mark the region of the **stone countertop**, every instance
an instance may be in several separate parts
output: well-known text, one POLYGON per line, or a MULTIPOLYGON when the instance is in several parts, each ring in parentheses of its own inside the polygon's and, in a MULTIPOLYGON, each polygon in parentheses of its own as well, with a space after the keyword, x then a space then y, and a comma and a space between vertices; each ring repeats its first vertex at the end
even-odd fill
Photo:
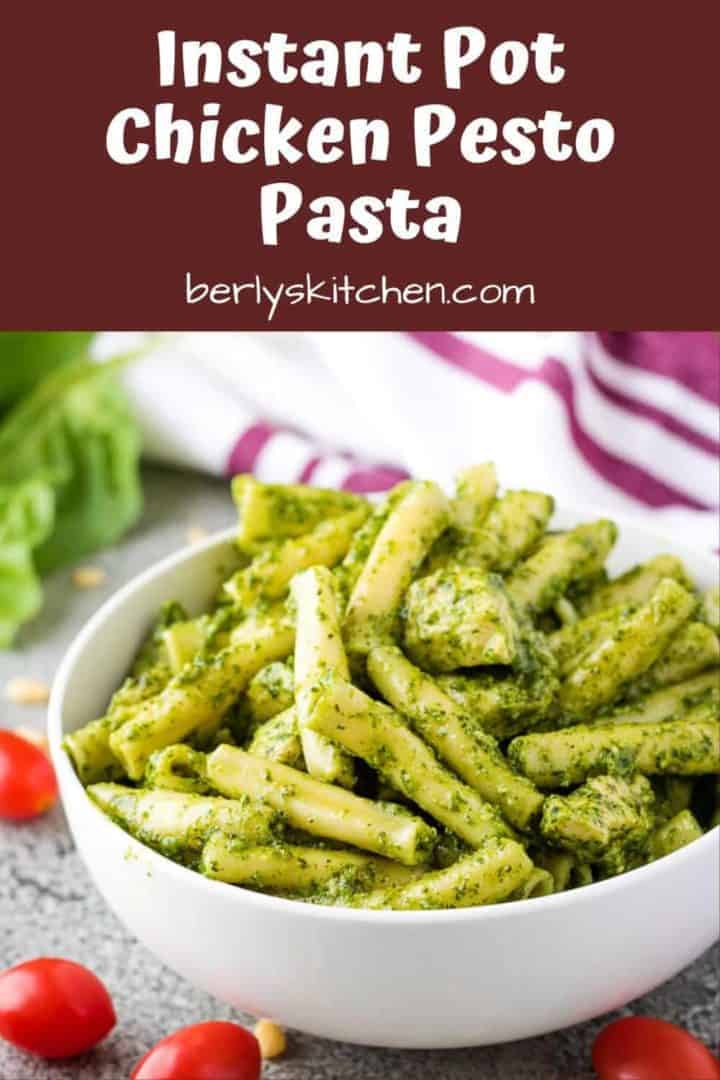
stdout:
MULTIPOLYGON (((0 1080, 126 1080, 135 1061, 162 1036, 179 1027, 202 1020, 230 1018, 237 1015, 165 968, 124 930, 95 891, 71 843, 60 808, 38 822, 23 826, 0 826, 0 969, 36 955, 61 955, 86 963, 105 981, 115 1001, 119 1023, 109 1038, 91 1054, 65 1064, 40 1062, 0 1042, 0 1080)), ((186 543, 187 529, 198 525, 212 532, 233 522, 226 484, 154 468, 146 472, 146 509, 142 522, 124 542, 88 561, 107 570, 107 583, 94 590, 80 591, 73 587, 69 570, 60 571, 47 582, 45 607, 39 618, 25 629, 16 649, 0 654, 0 688, 11 678, 21 674, 50 682, 64 650, 88 617, 112 592, 149 565, 186 543)), ((268 1080, 507 1080, 590 1080, 590 1045, 607 1018, 516 1044, 446 1052, 380 1050, 329 1042, 291 1031, 287 1055, 264 1068, 268 1080)), ((712 949, 687 970, 625 1011, 657 1016, 682 1024, 709 1044, 717 1034, 718 953, 712 949)), ((43 726, 44 709, 3 704, 2 726, 43 726)))

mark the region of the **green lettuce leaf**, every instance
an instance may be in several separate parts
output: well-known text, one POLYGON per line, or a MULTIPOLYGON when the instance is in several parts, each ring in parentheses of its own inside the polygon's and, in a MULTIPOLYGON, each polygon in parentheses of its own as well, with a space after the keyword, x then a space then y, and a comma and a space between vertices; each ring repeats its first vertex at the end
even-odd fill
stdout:
POLYGON ((94 334, 88 331, 16 332, 5 331, 0 333, 0 411, 16 402, 33 388, 39 381, 56 368, 83 355, 94 334))
POLYGON ((55 510, 55 496, 52 486, 44 480, 36 480, 10 486, 0 487, 0 648, 9 646, 19 625, 36 614, 42 604, 42 590, 33 559, 33 551, 49 537, 53 526, 55 510))
POLYGON ((0 424, 0 491, 6 491, 5 500, 0 499, 0 544, 5 544, 4 553, 0 552, 0 644, 10 642, 19 624, 37 611, 41 599, 36 572, 45 572, 115 542, 137 519, 143 506, 139 473, 140 434, 112 365, 99 365, 86 360, 62 367, 42 381, 0 424), (20 491, 34 491, 36 514, 18 509, 22 502, 20 491))

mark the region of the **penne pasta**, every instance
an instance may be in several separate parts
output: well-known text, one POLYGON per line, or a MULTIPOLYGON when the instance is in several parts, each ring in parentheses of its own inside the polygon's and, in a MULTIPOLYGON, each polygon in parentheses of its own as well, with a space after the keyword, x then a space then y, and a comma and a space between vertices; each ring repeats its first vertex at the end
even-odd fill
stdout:
POLYGON ((365 500, 350 493, 298 485, 273 484, 260 482, 251 475, 243 474, 233 478, 231 487, 239 518, 238 542, 242 548, 264 541, 298 537, 304 535, 329 518, 336 517, 365 506, 365 500))
POLYGON ((172 677, 172 669, 166 648, 165 635, 168 628, 185 619, 185 612, 180 606, 171 604, 166 607, 141 646, 128 677, 112 698, 104 716, 92 721, 66 736, 62 744, 71 759, 80 779, 85 785, 122 777, 122 765, 117 759, 110 744, 110 737, 132 714, 134 709, 161 692, 172 677))
POLYGON ((310 775, 329 782, 335 782, 352 789, 355 781, 355 772, 352 759, 340 748, 309 727, 309 718, 315 698, 325 677, 332 674, 349 679, 349 669, 342 640, 337 603, 331 573, 324 567, 313 567, 296 576, 293 580, 291 590, 296 612, 296 633, 294 667, 295 692, 297 704, 297 719, 305 764, 310 775))
POLYGON ((418 817, 390 804, 381 804, 355 795, 337 786, 313 779, 306 774, 281 764, 268 762, 236 748, 221 745, 207 757, 206 777, 212 787, 229 798, 247 797, 264 802, 276 809, 292 827, 326 839, 335 840, 394 859, 408 866, 428 861, 436 838, 435 830, 418 817))
POLYGON ((236 568, 205 612, 192 618, 177 604, 166 605, 104 713, 65 738, 64 747, 95 805, 141 842, 215 881, 274 894, 286 900, 392 910, 428 910, 534 899, 619 874, 693 842, 720 818, 712 807, 711 776, 720 776, 720 653, 717 590, 700 595, 679 558, 662 553, 613 578, 604 564, 618 533, 609 519, 581 522, 564 531, 547 531, 555 504, 549 494, 527 490, 499 491, 495 467, 483 462, 460 471, 451 499, 432 481, 404 480, 381 499, 241 476, 231 483, 239 517, 236 568))
POLYGON ((720 664, 720 640, 711 627, 701 622, 688 622, 680 629, 657 659, 628 689, 628 696, 634 697, 682 682, 710 668, 717 668, 720 664))
POLYGON ((529 781, 512 770, 500 751, 495 739, 468 721, 461 709, 431 678, 411 664, 397 647, 381 647, 371 651, 368 657, 368 674, 387 702, 410 719, 417 733, 461 779, 499 809, 508 822, 521 829, 528 829, 539 815, 544 797, 529 781))
POLYGON ((560 674, 564 676, 570 673, 590 649, 596 646, 617 628, 623 619, 632 613, 634 608, 629 605, 616 605, 618 606, 600 610, 564 626, 548 636, 547 643, 557 663, 560 674))
POLYGON ((411 731, 394 710, 375 702, 349 683, 335 678, 325 686, 315 700, 309 722, 310 727, 367 762, 394 788, 406 798, 415 803, 472 847, 479 847, 490 836, 508 835, 508 830, 498 812, 474 790, 460 781, 440 763, 427 745, 411 731))
POLYGON ((689 618, 695 606, 695 598, 684 588, 671 578, 662 579, 647 602, 620 621, 616 629, 587 652, 560 687, 559 704, 569 715, 581 716, 595 711, 615 700, 628 683, 648 670, 667 646, 672 637, 689 618))
POLYGON ((433 543, 448 524, 448 501, 437 485, 427 482, 416 482, 406 486, 400 498, 392 508, 377 535, 350 595, 343 628, 348 650, 354 654, 365 656, 371 647, 393 635, 400 600, 433 543))
POLYGON ((159 788, 187 793, 206 794, 209 789, 204 777, 204 756, 185 743, 177 743, 155 752, 151 755, 146 768, 144 782, 147 787, 159 788))
POLYGON ((353 892, 404 884, 415 879, 423 872, 422 868, 405 866, 391 860, 347 850, 337 850, 278 843, 264 846, 249 846, 237 837, 219 831, 212 834, 204 846, 199 866, 200 872, 213 879, 272 892, 300 896, 336 895, 347 889, 353 892))
POLYGON ((611 581, 604 583, 587 594, 580 602, 580 607, 583 614, 587 614, 619 605, 626 606, 646 603, 663 578, 671 578, 687 588, 692 585, 681 559, 670 555, 658 555, 647 562, 635 567, 611 581))
POLYGON ((442 568, 449 563, 506 573, 540 540, 554 509, 554 501, 550 496, 537 492, 519 490, 509 491, 492 503, 481 524, 469 534, 442 537, 431 553, 428 563, 428 571, 442 568))
POLYGON ((653 858, 660 858, 677 850, 702 836, 702 830, 696 819, 689 809, 684 809, 652 833, 650 846, 653 858))
POLYGON ((533 865, 523 848, 512 839, 502 838, 488 843, 477 851, 460 859, 448 868, 429 873, 408 884, 374 892, 356 901, 357 906, 373 909, 410 910, 426 910, 484 905, 510 899, 513 893, 529 880, 533 871, 533 865))
POLYGON ((545 611, 554 604, 570 584, 594 572, 603 564, 617 537, 617 527, 611 522, 604 519, 593 523, 579 526, 567 532, 550 536, 512 572, 508 580, 508 593, 514 601, 536 613, 545 611))
POLYGON ((248 799, 234 800, 159 789, 154 790, 134 789, 117 784, 97 784, 89 787, 88 792, 93 802, 137 838, 166 854, 186 854, 200 851, 209 835, 215 830, 221 829, 234 836, 241 838, 244 843, 267 843, 272 841, 277 824, 277 815, 268 807, 248 799))
POLYGON ((140 779, 153 751, 177 742, 210 725, 217 725, 254 674, 269 662, 287 656, 293 645, 294 631, 290 623, 273 618, 241 625, 233 633, 231 644, 213 656, 198 659, 178 673, 157 696, 142 704, 109 738, 111 749, 132 780, 140 779))
POLYGON ((681 776, 695 776, 720 771, 720 725, 706 706, 699 706, 683 720, 658 723, 604 724, 571 727, 558 731, 517 736, 509 745, 508 756, 513 765, 542 789, 565 788, 582 783, 587 777, 602 771, 635 769, 648 775, 674 774, 681 776))
POLYGON ((456 492, 451 504, 450 514, 452 526, 461 534, 472 537, 483 524, 494 503, 497 491, 497 477, 494 463, 488 462, 464 469, 456 476, 456 492))
POLYGON ((237 571, 224 585, 224 591, 229 600, 242 609, 250 608, 264 600, 277 600, 284 596, 294 575, 301 570, 316 565, 333 566, 347 553, 356 530, 369 513, 366 504, 362 503, 356 508, 336 517, 321 522, 311 532, 273 544, 255 557, 248 566, 237 571))
POLYGON ((610 721, 623 724, 630 723, 656 723, 682 718, 696 705, 706 703, 717 709, 720 705, 720 671, 714 670, 654 692, 629 703, 620 704, 608 714, 598 717, 595 722, 602 724, 610 721))

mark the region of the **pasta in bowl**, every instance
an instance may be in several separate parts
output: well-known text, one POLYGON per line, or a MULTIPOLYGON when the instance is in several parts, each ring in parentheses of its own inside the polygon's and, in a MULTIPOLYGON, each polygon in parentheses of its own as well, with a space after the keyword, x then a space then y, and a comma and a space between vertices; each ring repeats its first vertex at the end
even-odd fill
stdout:
POLYGON ((718 648, 714 606, 711 561, 692 554, 659 555, 653 538, 607 521, 555 513, 550 496, 528 491, 498 493, 490 465, 465 470, 451 499, 430 482, 408 481, 375 506, 351 495, 235 480, 240 534, 214 540, 149 572, 97 615, 66 661, 53 698, 54 752, 75 837, 103 893, 134 931, 170 963, 221 997, 320 1034, 388 1045, 460 1045, 519 1037, 579 1020, 634 996, 676 970, 712 940, 716 924, 711 876, 717 836, 703 836, 715 815, 712 775, 718 771, 718 648), (558 942, 541 944, 538 933, 567 934, 574 910, 604 968, 573 990, 576 974, 549 1001, 529 999, 521 1016, 499 1012, 491 987, 507 983, 510 1004, 524 983, 519 952, 548 952, 544 963, 558 964, 558 942), (634 951, 610 958, 611 940, 633 925, 631 911, 659 892, 640 880, 682 879, 697 920, 680 946, 654 954, 646 917, 634 951), (440 979, 445 967, 487 1008, 481 1017, 467 1001, 449 1018, 442 986, 422 986, 428 961, 440 979), (291 942, 279 960, 290 984, 281 990, 262 968, 253 934, 277 955, 273 934, 291 942), (402 991, 401 1023, 387 1012, 400 995, 390 986, 367 1003, 380 963, 402 991), (306 1001, 296 983, 311 969, 328 1001, 306 1001), (332 951, 349 949, 357 978, 332 968, 332 951), (102 674, 86 663, 115 641, 102 674), (121 683, 154 612, 155 622, 121 683), (165 901, 171 925, 157 912, 165 901))

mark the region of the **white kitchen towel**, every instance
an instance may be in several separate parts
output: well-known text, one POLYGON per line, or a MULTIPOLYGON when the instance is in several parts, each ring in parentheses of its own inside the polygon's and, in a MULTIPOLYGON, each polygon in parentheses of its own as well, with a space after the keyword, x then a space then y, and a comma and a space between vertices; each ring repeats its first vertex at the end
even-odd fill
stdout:
MULTIPOLYGON (((576 333, 572 332, 392 333, 212 333, 165 334, 151 354, 129 369, 125 379, 143 428, 147 456, 153 459, 222 475, 251 470, 263 480, 302 481, 360 491, 384 490, 409 473, 449 484, 456 470, 472 461, 495 460, 504 487, 536 487, 553 492, 561 501, 633 516, 666 536, 717 549, 720 494, 720 341, 711 333, 576 333)), ((130 344, 129 335, 105 334, 98 344, 99 355, 107 355, 130 344)))

